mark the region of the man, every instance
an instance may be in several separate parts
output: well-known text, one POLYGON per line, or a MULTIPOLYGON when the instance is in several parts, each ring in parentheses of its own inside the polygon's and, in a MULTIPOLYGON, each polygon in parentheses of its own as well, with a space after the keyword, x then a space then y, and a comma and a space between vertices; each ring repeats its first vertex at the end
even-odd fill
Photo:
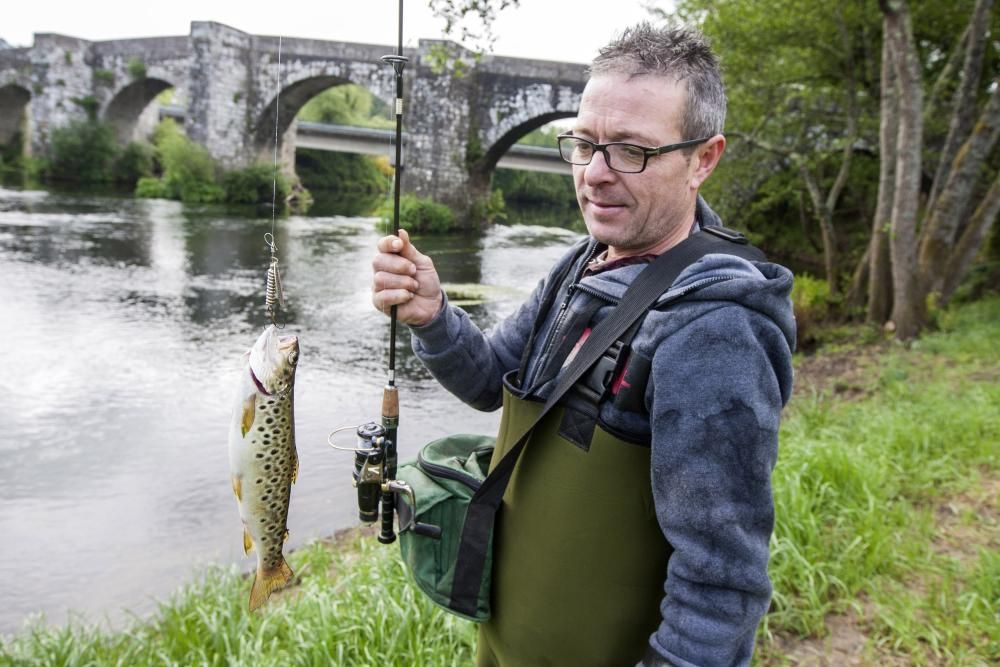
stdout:
MULTIPOLYGON (((744 665, 750 662, 756 629, 769 604, 768 548, 774 517, 770 475, 775 462, 780 411, 790 395, 795 327, 789 297, 793 277, 785 267, 712 253, 686 268, 665 292, 668 305, 653 308, 620 346, 612 382, 569 394, 559 412, 536 427, 504 497, 495 532, 492 619, 480 626, 477 665, 706 665, 744 665)), ((721 158, 726 100, 716 58, 698 32, 684 28, 658 29, 641 23, 604 48, 593 63, 573 130, 559 140, 561 153, 573 166, 576 194, 590 236, 565 256, 516 313, 485 334, 444 297, 431 259, 417 251, 405 233, 380 239, 374 261, 373 304, 382 311, 397 304, 399 318, 412 328, 415 352, 443 385, 469 404, 484 411, 504 407, 498 453, 510 446, 503 439, 548 393, 590 329, 609 315, 631 281, 653 259, 690 236, 721 223, 697 192, 721 158)))

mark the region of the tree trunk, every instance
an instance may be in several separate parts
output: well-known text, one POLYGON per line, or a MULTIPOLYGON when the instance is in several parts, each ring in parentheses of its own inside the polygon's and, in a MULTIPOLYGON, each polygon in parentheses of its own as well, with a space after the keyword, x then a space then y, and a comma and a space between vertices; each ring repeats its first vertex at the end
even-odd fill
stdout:
POLYGON ((939 160, 928 201, 928 208, 934 207, 938 196, 949 177, 949 172, 958 150, 970 132, 975 115, 975 102, 982 69, 982 64, 986 43, 985 36, 993 3, 993 0, 977 0, 971 19, 964 35, 966 44, 965 55, 960 78, 960 83, 953 96, 949 129, 939 160))
POLYGON ((889 248, 890 244, 889 232, 894 194, 896 140, 898 129, 898 95, 889 38, 883 39, 881 75, 880 118, 879 140, 880 144, 880 164, 879 183, 876 208, 872 224, 872 234, 869 246, 868 294, 867 323, 881 326, 889 319, 892 309, 893 282, 889 248))
POLYGON ((820 228, 823 248, 825 276, 832 296, 840 295, 837 277, 838 256, 836 234, 832 217, 832 212, 828 207, 821 194, 815 178, 806 166, 800 166, 800 172, 809 192, 820 228))
POLYGON ((890 250, 894 288, 892 317, 897 337, 903 340, 914 338, 924 326, 926 315, 924 299, 925 291, 920 284, 915 255, 917 218, 920 192, 922 135, 922 102, 921 69, 913 36, 911 20, 905 0, 879 0, 883 12, 886 38, 891 40, 891 54, 899 91, 899 122, 898 126, 894 194, 892 208, 890 250))
POLYGON ((955 290, 968 272, 972 261, 1000 211, 1000 174, 998 174, 985 197, 977 208, 959 240, 944 272, 945 277, 941 292, 941 303, 947 303, 953 295, 955 290))
POLYGON ((870 243, 852 273, 852 277, 844 299, 845 310, 852 316, 864 308, 865 302, 865 291, 869 278, 871 245, 870 243))
MULTIPOLYGON (((921 238, 919 264, 920 277, 928 290, 939 291, 945 280, 945 269, 953 251, 960 223, 965 220, 971 203, 971 198, 983 166, 1000 136, 1000 76, 993 83, 993 91, 973 131, 956 152, 952 165, 946 171, 948 178, 928 216, 921 238)), ((975 107, 975 96, 973 90, 973 97, 962 102, 963 106, 975 107)))

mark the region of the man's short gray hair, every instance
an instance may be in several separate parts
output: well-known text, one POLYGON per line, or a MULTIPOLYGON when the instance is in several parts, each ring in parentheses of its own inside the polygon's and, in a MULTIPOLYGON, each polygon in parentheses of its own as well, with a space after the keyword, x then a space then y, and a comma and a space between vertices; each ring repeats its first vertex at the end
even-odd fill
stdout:
POLYGON ((703 34, 694 28, 683 26, 654 27, 646 21, 626 30, 616 39, 601 49, 589 68, 592 75, 616 73, 631 77, 646 75, 663 76, 686 84, 686 102, 682 120, 681 140, 694 140, 722 133, 726 114, 726 96, 717 58, 703 34))

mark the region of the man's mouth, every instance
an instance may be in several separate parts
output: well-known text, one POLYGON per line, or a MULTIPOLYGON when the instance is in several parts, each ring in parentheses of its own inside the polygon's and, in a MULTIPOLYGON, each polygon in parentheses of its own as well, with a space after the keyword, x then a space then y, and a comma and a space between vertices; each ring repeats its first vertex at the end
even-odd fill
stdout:
POLYGON ((588 198, 586 202, 598 211, 610 211, 624 207, 624 204, 612 201, 608 201, 596 199, 588 198))

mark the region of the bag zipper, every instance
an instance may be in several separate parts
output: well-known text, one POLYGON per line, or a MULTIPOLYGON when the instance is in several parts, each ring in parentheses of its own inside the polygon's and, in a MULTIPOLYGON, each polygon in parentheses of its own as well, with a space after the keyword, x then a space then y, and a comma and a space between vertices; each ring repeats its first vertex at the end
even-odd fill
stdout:
MULTIPOLYGON (((483 482, 470 475, 446 466, 430 462, 425 460, 422 452, 418 452, 417 463, 417 467, 427 474, 459 482, 474 491, 478 490, 483 482)), ((473 450, 473 456, 476 456, 478 452, 486 451, 488 448, 481 447, 473 450)))

